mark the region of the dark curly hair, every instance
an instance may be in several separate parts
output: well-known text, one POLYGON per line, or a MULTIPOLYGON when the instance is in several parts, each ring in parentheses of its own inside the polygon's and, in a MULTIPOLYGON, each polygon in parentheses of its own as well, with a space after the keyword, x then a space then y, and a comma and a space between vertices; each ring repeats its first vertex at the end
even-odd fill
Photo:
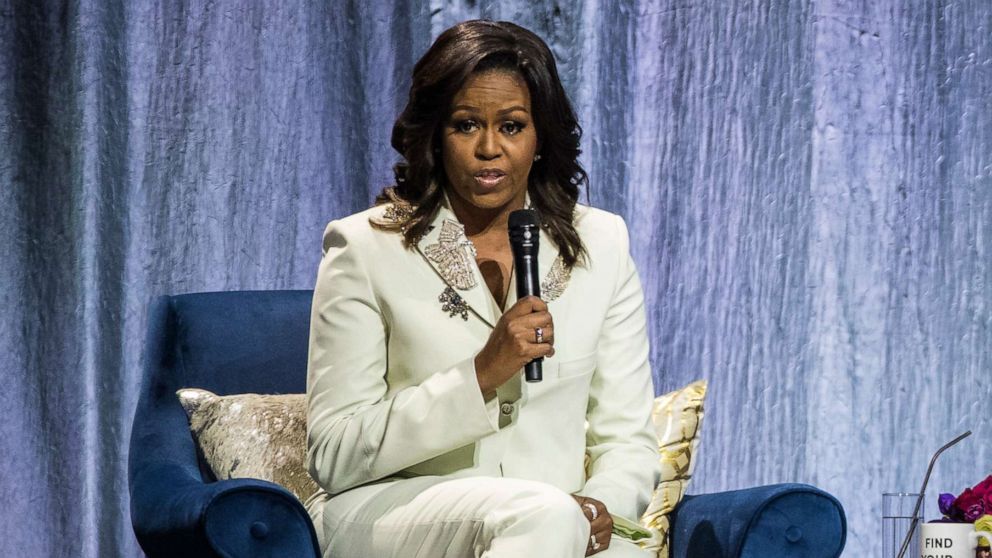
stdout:
POLYGON ((585 251, 573 222, 573 214, 581 186, 588 183, 587 174, 577 161, 582 130, 560 81, 552 52, 537 35, 513 23, 484 20, 471 20, 455 25, 442 33, 415 66, 407 105, 393 126, 391 144, 406 160, 394 166, 396 184, 385 189, 376 199, 376 204, 393 203, 406 204, 413 210, 394 226, 376 224, 403 232, 408 247, 413 245, 426 231, 443 202, 443 189, 449 182, 439 159, 442 125, 448 117, 452 100, 471 74, 492 70, 506 70, 519 73, 529 88, 541 158, 533 164, 529 177, 528 190, 532 204, 541 216, 542 224, 558 246, 565 265, 573 267, 585 251))

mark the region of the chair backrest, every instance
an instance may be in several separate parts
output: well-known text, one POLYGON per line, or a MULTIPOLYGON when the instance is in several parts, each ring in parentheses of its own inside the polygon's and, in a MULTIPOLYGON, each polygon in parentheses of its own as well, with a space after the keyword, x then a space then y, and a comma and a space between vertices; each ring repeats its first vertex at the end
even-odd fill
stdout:
POLYGON ((312 292, 308 290, 288 291, 245 291, 201 293, 165 297, 159 302, 164 308, 157 312, 159 320, 158 341, 166 344, 160 347, 164 361, 174 364, 158 369, 172 377, 158 379, 172 388, 199 387, 220 394, 249 393, 300 393, 305 392, 310 312, 312 292))

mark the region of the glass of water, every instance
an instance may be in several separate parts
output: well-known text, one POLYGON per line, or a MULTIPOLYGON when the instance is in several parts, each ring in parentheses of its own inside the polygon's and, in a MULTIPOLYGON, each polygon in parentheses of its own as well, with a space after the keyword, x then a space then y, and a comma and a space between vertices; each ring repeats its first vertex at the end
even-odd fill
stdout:
MULTIPOLYGON (((883 558, 897 558, 906 534, 909 530, 913 519, 913 512, 920 495, 919 493, 882 493, 882 514, 883 558)), ((916 516, 918 521, 912 537, 903 558, 919 558, 919 542, 920 526, 923 522, 924 506, 922 502, 916 516)))

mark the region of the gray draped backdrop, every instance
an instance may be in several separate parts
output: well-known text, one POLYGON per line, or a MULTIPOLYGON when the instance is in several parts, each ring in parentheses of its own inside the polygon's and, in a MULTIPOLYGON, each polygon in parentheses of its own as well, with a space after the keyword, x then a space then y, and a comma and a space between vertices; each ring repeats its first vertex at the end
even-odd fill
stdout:
POLYGON ((456 21, 479 16, 513 20, 540 33, 552 45, 585 129, 583 160, 591 175, 590 202, 627 218, 648 301, 656 391, 660 393, 702 376, 711 382, 700 459, 691 491, 707 492, 781 481, 811 482, 837 495, 849 511, 848 557, 879 554, 880 493, 917 488, 932 450, 968 427, 977 435, 950 452, 935 471, 927 516, 936 515, 936 491, 958 491, 992 472, 992 68, 992 5, 985 0, 759 0, 333 1, 2 0, 0 4, 0 386, 0 556, 108 557, 140 555, 130 529, 125 465, 149 300, 160 294, 211 290, 312 288, 325 222, 364 208, 390 177, 389 132, 407 91, 411 66, 438 32, 456 21))

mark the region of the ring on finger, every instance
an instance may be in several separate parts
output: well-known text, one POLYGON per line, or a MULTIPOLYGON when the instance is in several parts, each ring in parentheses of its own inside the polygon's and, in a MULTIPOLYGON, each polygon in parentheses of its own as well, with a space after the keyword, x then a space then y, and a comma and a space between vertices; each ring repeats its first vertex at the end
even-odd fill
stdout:
POLYGON ((592 503, 587 502, 583 504, 584 508, 588 509, 591 515, 591 520, 596 520, 598 516, 598 511, 592 503))
POLYGON ((543 333, 543 328, 541 327, 536 327, 534 331, 535 331, 535 335, 536 343, 540 344, 544 342, 543 333))
POLYGON ((601 545, 597 540, 595 535, 594 534, 590 536, 590 545, 593 550, 598 550, 601 546, 601 545))

